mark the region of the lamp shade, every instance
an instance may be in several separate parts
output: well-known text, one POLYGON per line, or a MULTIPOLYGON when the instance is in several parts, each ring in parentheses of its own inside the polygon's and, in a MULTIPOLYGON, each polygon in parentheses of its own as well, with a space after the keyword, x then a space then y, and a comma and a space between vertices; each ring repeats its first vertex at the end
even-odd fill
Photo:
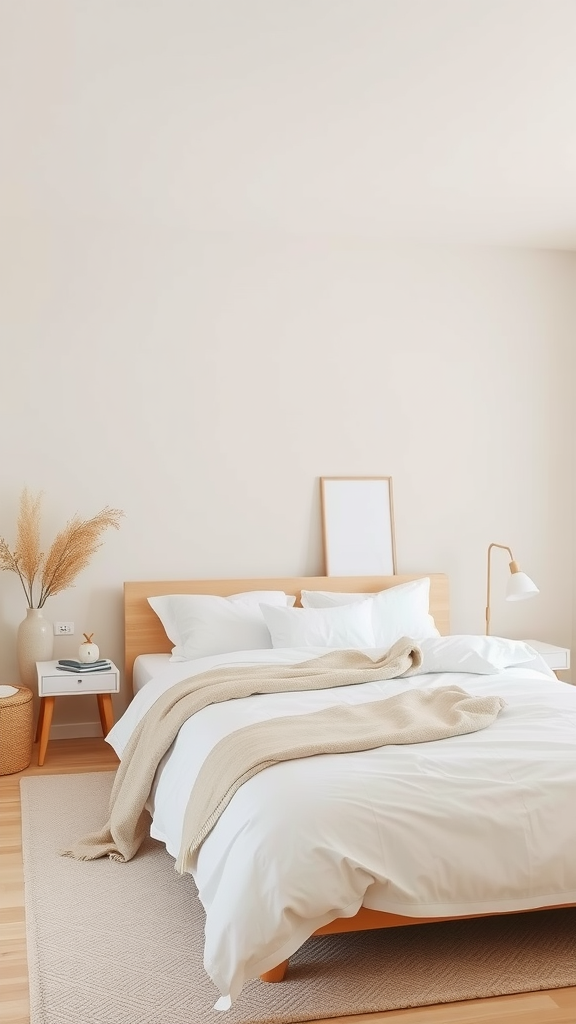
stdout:
POLYGON ((514 571, 509 577, 506 592, 506 601, 516 601, 529 598, 538 594, 539 590, 527 574, 521 571, 514 571))

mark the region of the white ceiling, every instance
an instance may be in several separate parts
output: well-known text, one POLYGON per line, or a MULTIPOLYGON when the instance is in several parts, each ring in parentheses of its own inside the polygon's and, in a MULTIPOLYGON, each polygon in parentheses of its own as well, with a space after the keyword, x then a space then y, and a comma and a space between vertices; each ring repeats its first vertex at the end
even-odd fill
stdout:
POLYGON ((400 238, 576 249, 576 0, 82 0, 2 0, 0 43, 0 115, 1 121, 0 214, 17 217, 128 219, 203 230, 300 232, 392 239, 400 238))

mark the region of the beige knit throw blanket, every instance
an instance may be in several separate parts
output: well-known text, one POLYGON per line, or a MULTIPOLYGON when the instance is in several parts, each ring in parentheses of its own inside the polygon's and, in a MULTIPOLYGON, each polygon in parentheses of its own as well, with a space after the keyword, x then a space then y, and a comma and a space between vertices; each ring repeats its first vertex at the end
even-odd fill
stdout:
MULTIPOLYGON (((374 660, 358 651, 337 651, 298 664, 227 667, 196 675, 172 687, 158 699, 136 727, 124 751, 111 794, 109 820, 102 830, 80 840, 63 855, 86 860, 107 856, 122 861, 131 860, 149 831, 150 819, 145 807, 158 765, 187 719, 210 704, 261 693, 329 688, 385 679, 411 674, 421 665, 421 651, 411 640, 401 639, 380 659, 374 660)), ((237 784, 225 775, 224 791, 214 787, 212 764, 220 765, 227 756, 214 748, 215 762, 209 757, 197 780, 186 815, 181 849, 177 864, 178 870, 186 870, 191 847, 196 849, 216 822, 218 805, 222 811, 239 785, 257 771, 276 761, 337 750, 367 749, 360 715, 354 718, 355 745, 345 745, 346 722, 339 719, 335 724, 338 735, 324 734, 321 716, 333 711, 356 712, 356 706, 328 710, 294 718, 313 719, 315 725, 307 737, 297 735, 284 723, 296 720, 283 718, 261 724, 280 737, 279 748, 271 755, 269 734, 262 729, 264 744, 259 755, 255 753, 249 740, 249 762, 243 759, 237 772, 237 784)), ((381 717, 378 736, 372 729, 370 747, 400 740, 385 738, 392 733, 381 717)), ((407 712, 399 708, 392 727, 397 737, 407 712)), ((447 733, 444 722, 442 736, 471 731, 459 722, 455 732, 447 733)), ((260 728, 256 725, 238 731, 246 738, 248 733, 260 728)), ((396 698, 369 704, 372 709, 396 698)), ((420 738, 441 738, 436 734, 420 738)))
POLYGON ((175 739, 181 726, 194 714, 211 704, 263 693, 310 690, 343 686, 396 677, 417 669, 422 661, 421 651, 413 641, 403 637, 380 659, 374 660, 356 651, 337 651, 307 661, 289 665, 232 666, 213 669, 191 677, 171 687, 154 704, 136 727, 122 755, 112 790, 109 809, 110 819, 102 830, 76 842, 70 850, 63 851, 64 855, 87 860, 106 856, 123 861, 131 860, 149 831, 150 819, 145 808, 159 763, 175 739))
POLYGON ((390 744, 414 744, 479 731, 493 722, 505 703, 502 698, 495 696, 474 696, 455 685, 435 689, 413 690, 387 698, 358 705, 339 705, 308 714, 273 719, 246 726, 224 737, 212 750, 203 764, 192 790, 185 814, 181 847, 176 867, 181 873, 192 866, 192 856, 201 845, 240 786, 258 772, 281 761, 324 753, 338 753, 366 750, 390 744))

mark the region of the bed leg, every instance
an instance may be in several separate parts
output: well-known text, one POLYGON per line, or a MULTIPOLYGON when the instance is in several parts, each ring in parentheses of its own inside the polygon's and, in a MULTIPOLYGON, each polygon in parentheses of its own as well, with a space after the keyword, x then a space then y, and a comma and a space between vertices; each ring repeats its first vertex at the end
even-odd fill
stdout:
POLYGON ((260 975, 260 980, 266 982, 280 982, 284 979, 288 966, 288 960, 285 960, 274 968, 260 975))

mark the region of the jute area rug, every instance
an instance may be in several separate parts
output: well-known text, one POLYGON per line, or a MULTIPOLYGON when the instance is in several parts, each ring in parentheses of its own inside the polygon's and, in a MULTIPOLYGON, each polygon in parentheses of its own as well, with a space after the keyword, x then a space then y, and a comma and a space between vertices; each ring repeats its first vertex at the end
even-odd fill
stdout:
POLYGON ((178 876, 165 849, 151 839, 129 865, 109 861, 79 862, 59 856, 57 850, 105 821, 113 772, 25 778, 21 780, 25 890, 32 1024, 215 1024, 278 1024, 576 985, 576 911, 568 909, 497 918, 441 923, 310 939, 292 959, 286 980, 281 984, 249 983, 230 1011, 221 1016, 212 1008, 218 993, 203 970, 203 912, 191 876, 178 876))

